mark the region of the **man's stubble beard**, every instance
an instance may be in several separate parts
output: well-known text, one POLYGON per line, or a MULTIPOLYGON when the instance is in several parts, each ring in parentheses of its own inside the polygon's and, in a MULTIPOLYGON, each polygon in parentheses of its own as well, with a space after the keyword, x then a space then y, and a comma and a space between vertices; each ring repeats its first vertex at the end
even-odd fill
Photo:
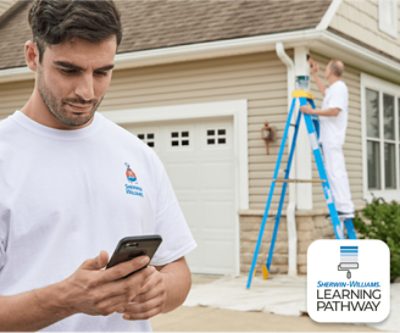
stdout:
POLYGON ((51 114, 62 124, 69 128, 77 128, 84 127, 84 125, 89 123, 93 119, 95 111, 97 110, 103 99, 103 96, 99 101, 89 102, 94 106, 86 116, 78 116, 74 117, 68 116, 68 112, 65 110, 64 105, 66 101, 78 104, 86 102, 78 98, 73 98, 61 100, 57 100, 57 99, 47 87, 44 81, 43 76, 41 69, 39 69, 38 74, 38 90, 41 97, 44 103, 51 114))

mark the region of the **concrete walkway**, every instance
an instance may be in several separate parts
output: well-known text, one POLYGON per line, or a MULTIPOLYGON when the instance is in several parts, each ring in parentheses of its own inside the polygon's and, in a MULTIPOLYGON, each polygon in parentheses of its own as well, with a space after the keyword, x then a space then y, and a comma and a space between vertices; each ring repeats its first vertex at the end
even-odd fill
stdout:
POLYGON ((158 316, 152 320, 154 331, 241 331, 310 332, 314 331, 349 332, 357 331, 361 332, 376 331, 398 331, 400 327, 399 318, 395 313, 400 307, 400 284, 394 284, 392 288, 392 307, 391 316, 381 324, 365 325, 357 324, 319 324, 311 320, 306 313, 306 277, 275 276, 266 281, 255 279, 250 290, 245 289, 246 277, 231 278, 227 277, 194 276, 194 284, 184 306, 171 313, 158 316))
POLYGON ((286 316, 260 312, 250 312, 220 309, 208 307, 189 307, 183 306, 178 309, 170 313, 157 316, 151 320, 154 331, 179 332, 198 332, 202 331, 213 332, 341 332, 369 332, 376 331, 376 329, 360 325, 349 325, 319 324, 312 321, 309 317, 303 316, 299 317, 293 316, 286 316))

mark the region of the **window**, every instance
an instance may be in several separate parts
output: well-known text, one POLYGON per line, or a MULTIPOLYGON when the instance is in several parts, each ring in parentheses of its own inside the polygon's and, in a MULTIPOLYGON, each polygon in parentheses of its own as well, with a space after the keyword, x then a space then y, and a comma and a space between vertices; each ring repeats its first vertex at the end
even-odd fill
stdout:
POLYGON ((171 145, 172 147, 189 146, 190 144, 190 135, 189 131, 173 131, 175 132, 171 132, 170 139, 171 137, 171 145))
MULTIPOLYGON (((385 82, 377 79, 363 76, 364 119, 365 146, 366 150, 365 163, 366 180, 365 189, 368 193, 373 193, 385 197, 385 193, 389 191, 400 191, 400 91, 400 87, 385 82)), ((400 198, 398 194, 397 197, 390 197, 390 199, 400 198)))
POLYGON ((368 189, 381 189, 380 178, 381 171, 380 168, 380 141, 379 143, 380 135, 379 131, 380 127, 379 120, 379 93, 373 90, 367 89, 366 92, 366 102, 367 124, 367 145, 368 167, 368 189))
POLYGON ((227 133, 226 129, 207 129, 207 145, 223 145, 227 143, 227 133))
POLYGON ((379 16, 379 29, 384 32, 393 37, 396 38, 398 37, 397 22, 398 19, 397 14, 397 0, 379 0, 378 6, 379 16))
POLYGON ((153 133, 139 133, 141 134, 137 134, 137 137, 147 144, 150 147, 154 148, 155 146, 155 134, 153 133))
POLYGON ((386 94, 383 94, 384 132, 384 148, 385 184, 385 189, 396 189, 396 166, 395 155, 396 157, 395 148, 396 144, 395 135, 395 120, 394 109, 395 105, 394 101, 394 96, 386 94))

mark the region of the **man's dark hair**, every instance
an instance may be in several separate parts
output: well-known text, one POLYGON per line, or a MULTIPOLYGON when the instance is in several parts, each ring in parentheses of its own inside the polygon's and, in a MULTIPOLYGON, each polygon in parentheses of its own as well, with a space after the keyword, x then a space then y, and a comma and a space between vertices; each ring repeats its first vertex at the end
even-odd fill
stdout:
POLYGON ((109 0, 34 0, 29 12, 29 23, 31 27, 33 35, 33 41, 37 44, 39 51, 39 61, 42 61, 43 54, 46 46, 58 44, 76 38, 84 39, 90 42, 99 42, 116 35, 117 45, 120 44, 122 37, 122 31, 120 19, 120 15, 113 1, 109 0))

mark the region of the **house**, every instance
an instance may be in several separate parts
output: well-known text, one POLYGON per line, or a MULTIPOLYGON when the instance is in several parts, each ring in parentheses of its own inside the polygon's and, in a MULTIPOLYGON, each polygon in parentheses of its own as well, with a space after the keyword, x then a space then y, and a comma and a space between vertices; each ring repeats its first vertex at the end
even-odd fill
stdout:
POLYGON ((0 0, 0 16, 4 13, 5 13, 7 9, 9 9, 14 2, 16 1, 13 0, 0 0))
MULTIPOLYGON (((193 272, 217 274, 235 274, 248 271, 274 167, 296 73, 306 70, 306 55, 310 54, 321 65, 321 75, 330 58, 342 58, 346 67, 344 78, 349 87, 350 97, 349 123, 345 148, 345 154, 353 198, 358 210, 374 195, 396 200, 400 199, 400 4, 394 0, 376 0, 354 1, 349 0, 281 1, 245 0, 121 1, 116 2, 122 11, 124 38, 118 52, 111 87, 99 111, 136 135, 156 150, 166 166, 186 217, 199 246, 188 259, 193 272), (278 140, 269 144, 268 151, 261 134, 265 121, 276 128, 278 140)), ((332 227, 326 217, 327 211, 320 184, 299 183, 290 185, 272 266, 272 273, 306 273, 306 249, 314 239, 334 237, 332 227)), ((23 43, 31 37, 27 21, 28 1, 18 1, 0 20, 0 117, 4 118, 23 105, 33 88, 33 76, 25 66, 23 56, 23 43)), ((301 129, 292 173, 296 178, 309 179, 317 176, 306 132, 301 129)), ((273 222, 269 220, 259 261, 263 261, 267 251, 273 222)), ((317 104, 321 103, 321 96, 312 83, 317 104)))

